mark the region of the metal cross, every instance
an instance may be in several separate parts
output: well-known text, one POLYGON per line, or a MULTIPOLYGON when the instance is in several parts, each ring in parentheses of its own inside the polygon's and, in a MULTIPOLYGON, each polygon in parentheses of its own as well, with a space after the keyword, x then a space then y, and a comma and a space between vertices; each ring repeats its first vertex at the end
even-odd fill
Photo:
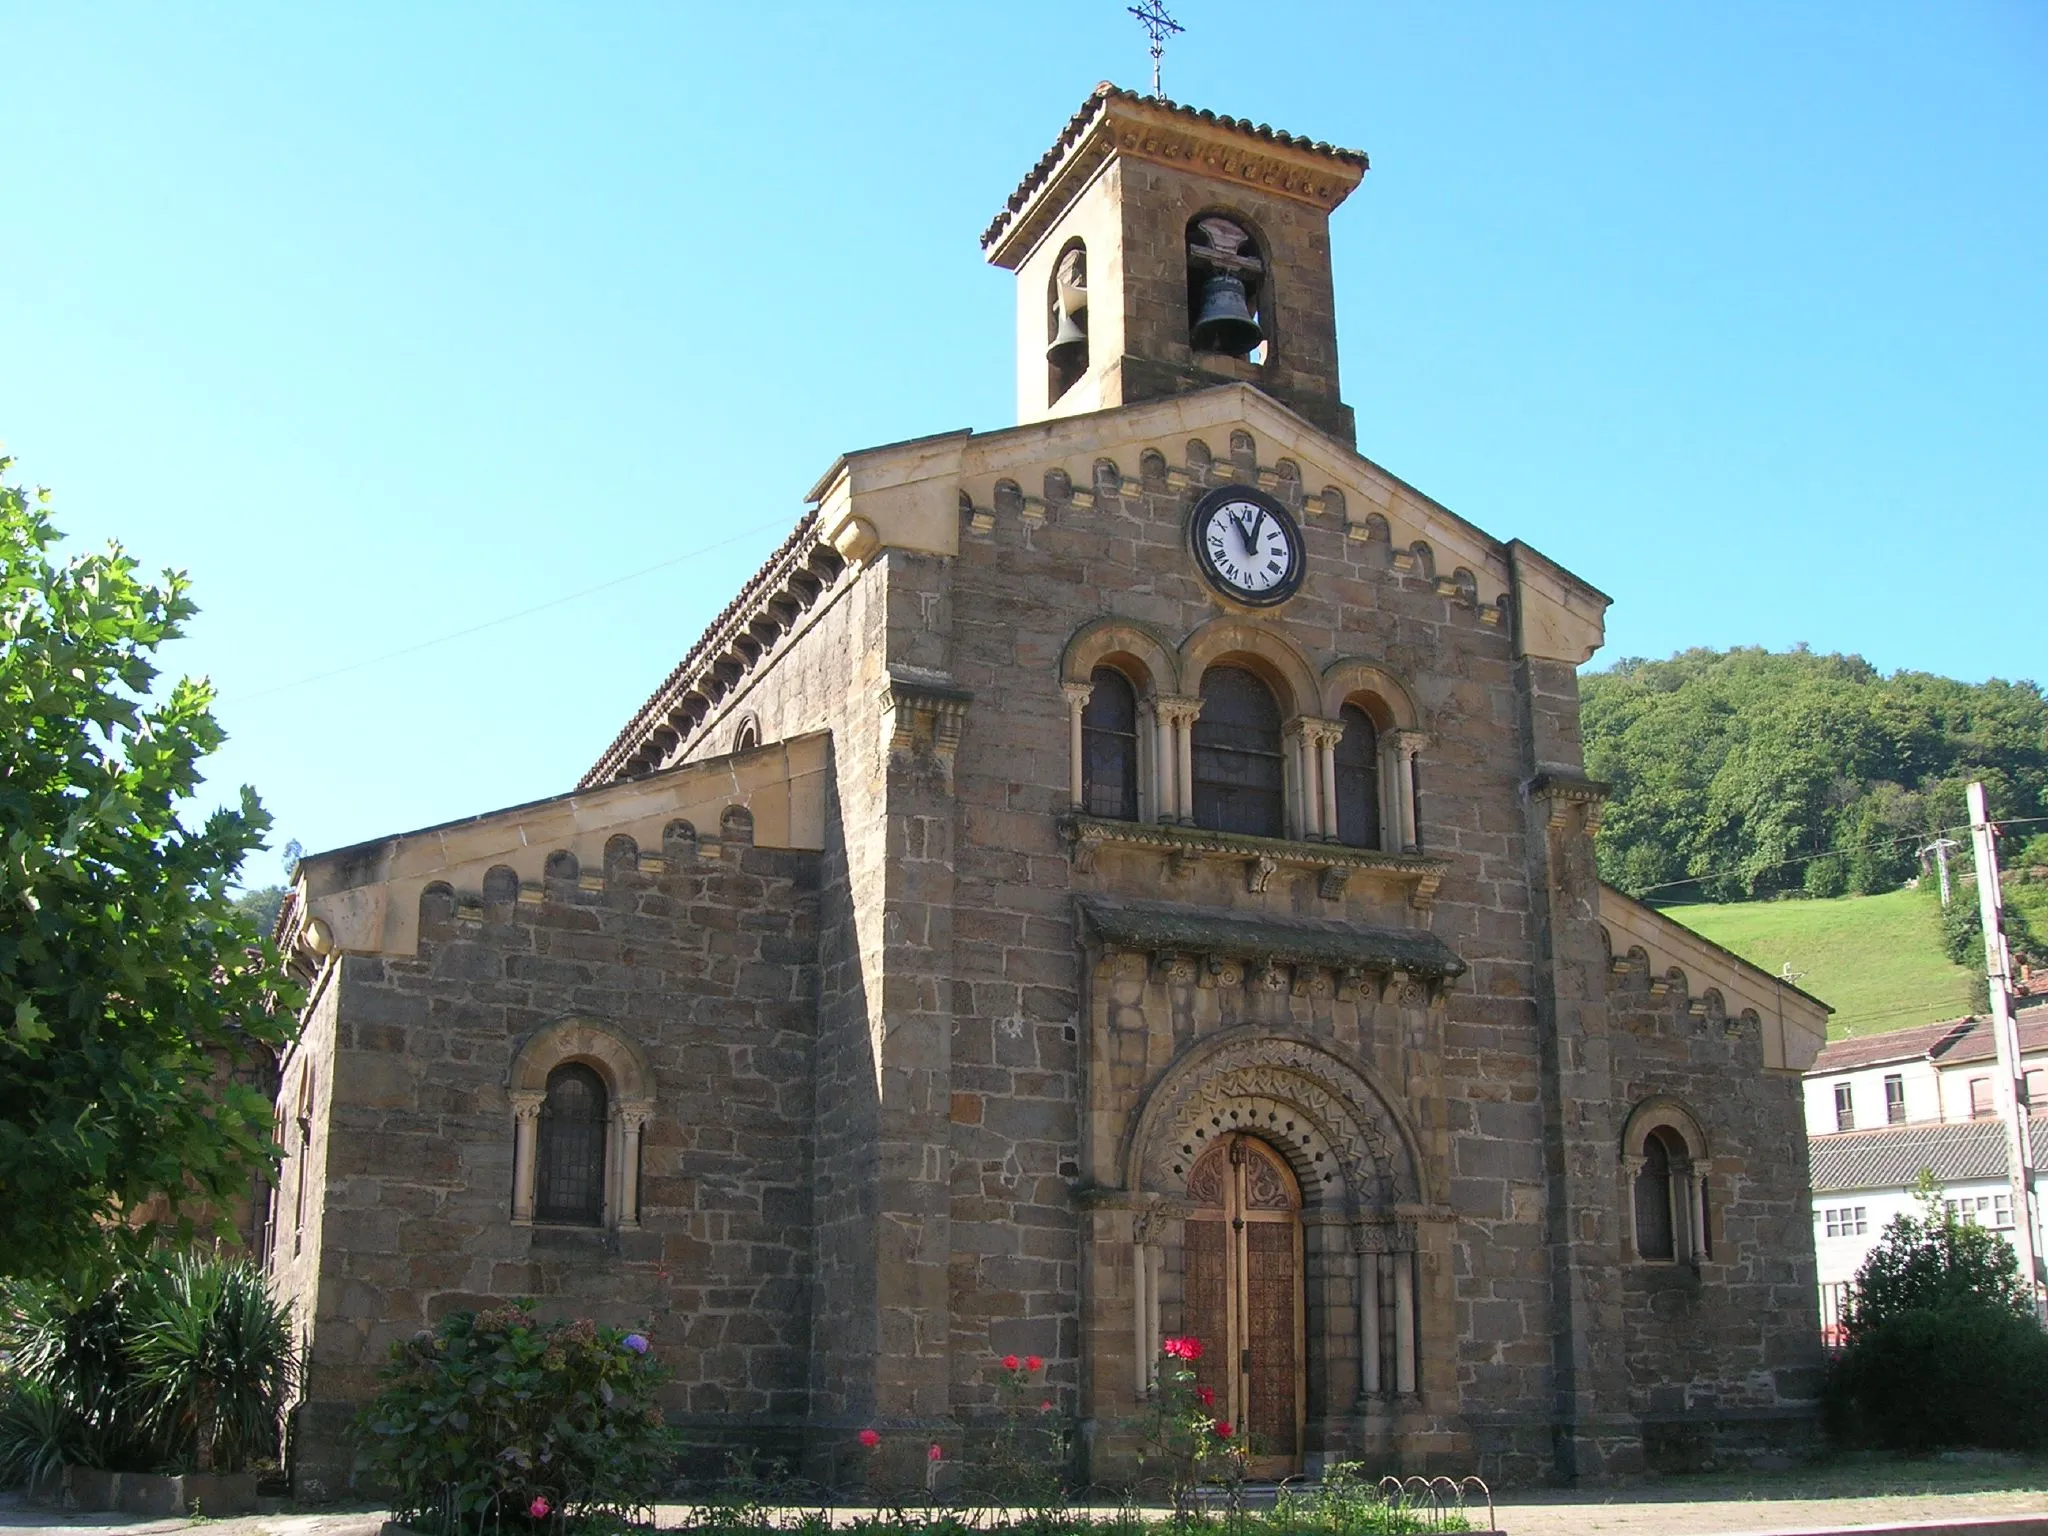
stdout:
POLYGON ((1168 14, 1162 0, 1142 0, 1141 4, 1127 7, 1130 14, 1137 18, 1150 39, 1149 50, 1152 62, 1152 94, 1156 97, 1163 97, 1161 82, 1161 63, 1166 39, 1170 36, 1182 33, 1185 29, 1168 14))

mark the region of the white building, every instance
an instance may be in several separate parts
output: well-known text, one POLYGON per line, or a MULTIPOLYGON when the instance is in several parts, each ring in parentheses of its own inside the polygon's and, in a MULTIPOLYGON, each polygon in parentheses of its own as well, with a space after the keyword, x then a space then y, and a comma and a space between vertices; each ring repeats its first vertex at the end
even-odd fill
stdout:
MULTIPOLYGON (((1968 1017, 1889 1033, 1835 1042, 1824 1048, 1804 1077, 1815 1244, 1824 1325, 1833 1328, 1843 1291, 1891 1218, 1915 1209, 1915 1190, 1923 1169, 1931 1173, 1946 1202, 1966 1219, 2006 1231, 2013 1226, 2003 1132, 1995 1111, 1996 1055, 1988 1018, 1968 1017)), ((2023 999, 2018 1017, 2022 1062, 2034 1117, 2031 1123, 2035 1167, 2048 1162, 2048 1000, 2023 999)))

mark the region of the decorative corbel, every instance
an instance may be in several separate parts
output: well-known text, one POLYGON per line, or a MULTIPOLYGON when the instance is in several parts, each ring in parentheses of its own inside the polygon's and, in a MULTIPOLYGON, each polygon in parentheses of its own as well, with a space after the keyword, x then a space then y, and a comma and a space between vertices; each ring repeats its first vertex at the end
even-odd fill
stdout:
POLYGON ((1267 891, 1271 878, 1278 868, 1278 862, 1270 856, 1260 855, 1247 861, 1246 867, 1248 888, 1253 894, 1267 891))
POLYGON ((1330 901, 1341 899, 1349 882, 1350 870, 1340 866, 1330 866, 1323 869, 1318 879, 1318 894, 1322 899, 1330 901))

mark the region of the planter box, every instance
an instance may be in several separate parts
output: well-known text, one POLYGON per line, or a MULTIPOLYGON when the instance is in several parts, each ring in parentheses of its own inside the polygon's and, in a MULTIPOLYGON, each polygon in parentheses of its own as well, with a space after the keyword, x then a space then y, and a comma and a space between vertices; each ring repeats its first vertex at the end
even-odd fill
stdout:
POLYGON ((154 1518, 182 1517, 196 1512, 209 1517, 254 1513, 257 1507, 257 1473, 222 1474, 202 1473, 175 1475, 114 1472, 82 1467, 66 1467, 60 1479, 36 1491, 41 1500, 78 1512, 120 1512, 154 1518))

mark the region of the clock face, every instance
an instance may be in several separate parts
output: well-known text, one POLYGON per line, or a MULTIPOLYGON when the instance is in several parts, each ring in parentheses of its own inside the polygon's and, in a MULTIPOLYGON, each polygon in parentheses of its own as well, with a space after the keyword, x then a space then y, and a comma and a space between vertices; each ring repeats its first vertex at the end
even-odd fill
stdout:
POLYGON ((1271 606, 1287 600, 1298 589, 1303 575, 1304 553, 1300 532, 1291 515, 1274 499, 1249 487, 1229 486, 1208 493, 1196 505, 1190 527, 1196 561, 1211 584, 1233 600, 1253 606, 1271 606))

